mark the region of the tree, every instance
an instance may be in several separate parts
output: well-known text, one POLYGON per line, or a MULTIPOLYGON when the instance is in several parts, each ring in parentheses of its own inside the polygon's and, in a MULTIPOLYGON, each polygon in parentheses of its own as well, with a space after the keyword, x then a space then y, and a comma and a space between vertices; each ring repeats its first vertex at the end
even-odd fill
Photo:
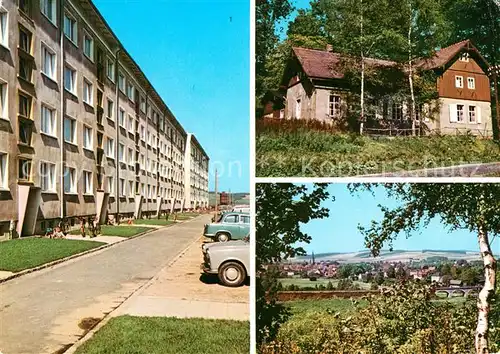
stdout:
POLYGON ((256 269, 257 273, 256 284, 257 342, 262 343, 268 339, 272 339, 276 334, 280 325, 287 317, 287 311, 276 302, 276 276, 263 271, 265 266, 299 255, 306 254, 305 250, 296 243, 309 243, 311 239, 309 235, 301 231, 300 225, 314 219, 328 218, 329 212, 327 208, 322 207, 322 203, 330 197, 326 189, 328 184, 315 184, 311 186, 284 183, 264 184, 256 184, 256 269))
MULTIPOLYGON (((489 353, 489 333, 491 302, 495 296, 496 282, 496 261, 492 252, 490 238, 494 239, 500 232, 500 184, 418 184, 383 184, 389 197, 395 198, 400 202, 399 206, 392 208, 381 206, 384 217, 381 221, 372 221, 371 227, 366 228, 360 225, 360 230, 365 236, 366 245, 372 252, 374 256, 378 255, 383 245, 388 242, 391 249, 393 240, 403 231, 409 237, 422 226, 428 225, 431 220, 437 217, 452 230, 465 229, 476 233, 484 268, 485 284, 479 294, 477 303, 478 313, 475 337, 476 352, 482 354, 489 353)), ((351 185, 352 190, 359 188, 366 188, 372 191, 373 185, 351 185)))

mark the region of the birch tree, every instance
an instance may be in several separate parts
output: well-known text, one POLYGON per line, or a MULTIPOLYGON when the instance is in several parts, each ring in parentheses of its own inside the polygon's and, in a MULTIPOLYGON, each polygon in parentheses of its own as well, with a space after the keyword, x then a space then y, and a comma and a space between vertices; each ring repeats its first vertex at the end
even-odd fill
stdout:
MULTIPOLYGON (((480 256, 483 262, 485 283, 477 298, 477 323, 475 335, 476 354, 489 354, 489 326, 493 323, 489 316, 491 309, 491 303, 495 295, 497 262, 492 247, 495 238, 500 232, 500 184, 416 184, 384 184, 388 196, 396 198, 401 202, 400 206, 393 208, 381 206, 384 218, 380 221, 373 221, 369 227, 360 226, 360 230, 365 236, 365 243, 374 256, 378 255, 384 244, 389 244, 391 250, 393 241, 403 232, 408 237, 412 236, 420 227, 428 225, 432 219, 438 218, 453 231, 459 229, 466 229, 476 234, 480 256)), ((372 189, 373 185, 354 185, 351 189, 365 188, 372 189)), ((496 252, 500 249, 497 243, 496 252)))

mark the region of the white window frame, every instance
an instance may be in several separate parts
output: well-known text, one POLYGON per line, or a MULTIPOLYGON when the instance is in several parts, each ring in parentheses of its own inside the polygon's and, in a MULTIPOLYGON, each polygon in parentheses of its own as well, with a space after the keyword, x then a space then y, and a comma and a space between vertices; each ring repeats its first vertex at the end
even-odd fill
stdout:
POLYGON ((458 123, 463 123, 465 120, 465 105, 461 104, 457 104, 456 106, 457 114, 457 118, 456 118, 458 123), (459 107, 463 108, 460 111, 459 107))
POLYGON ((124 178, 120 178, 119 181, 119 196, 123 198, 124 197, 126 197, 126 189, 125 180, 124 178))
POLYGON ((475 88, 475 78, 473 77, 468 77, 467 80, 468 85, 468 89, 474 90, 475 88))
POLYGON ((114 196, 115 192, 114 176, 107 176, 108 192, 110 196, 114 196))
POLYGON ((93 106, 93 100, 94 86, 92 82, 91 81, 84 77, 83 80, 83 94, 82 101, 90 106, 93 106))
POLYGON ((477 123, 477 110, 478 112, 477 106, 471 105, 469 105, 467 111, 467 115, 468 123, 477 123), (473 117, 474 119, 472 120, 471 118, 473 117))
POLYGON ((57 125, 56 116, 57 112, 56 109, 44 103, 41 104, 40 113, 40 133, 43 134, 56 138, 57 138, 57 125), (47 116, 43 111, 47 111, 51 113, 51 115, 48 123, 44 122, 47 116), (51 129, 45 131, 44 127, 48 127, 47 126, 51 129))
POLYGON ((94 150, 93 145, 93 131, 92 127, 84 124, 83 127, 83 148, 87 150, 92 151, 94 150), (90 135, 88 135, 89 139, 87 142, 86 136, 86 132, 89 131, 90 133, 90 135), (87 143, 88 141, 88 145, 87 143))
POLYGON ((135 88, 129 81, 126 86, 126 90, 127 96, 130 101, 134 102, 134 98, 135 88))
POLYGON ((82 172, 83 178, 83 195, 93 195, 93 172, 88 170, 83 170, 83 174, 82 172))
POLYGON ((57 22, 57 0, 41 0, 40 2, 40 6, 41 12, 53 25, 57 27, 56 20, 57 22), (50 1, 50 7, 49 11, 53 12, 50 14, 46 13, 45 10, 45 4, 50 1))
POLYGON ((8 84, 6 80, 0 79, 0 119, 7 120, 11 120, 9 119, 8 108, 9 104, 8 103, 8 84))
POLYGON ((40 186, 42 193, 57 193, 56 188, 56 175, 55 170, 57 164, 46 161, 41 160, 39 166, 40 182, 40 186))
POLYGON ((119 143, 118 148, 118 159, 120 163, 126 163, 126 155, 125 146, 123 143, 119 143))
POLYGON ((107 100, 107 118, 113 121, 115 121, 114 115, 115 111, 114 101, 108 97, 107 100), (112 109, 110 111, 109 105, 110 107, 110 101, 112 105, 112 109), (108 115, 111 113, 111 116, 108 115))
POLYGON ((71 15, 66 11, 65 11, 63 23, 63 31, 66 38, 77 47, 78 47, 77 40, 78 42, 78 22, 75 17, 71 15), (71 24, 71 29, 73 33, 74 38, 70 37, 66 32, 66 19, 72 21, 71 24))
POLYGON ((64 142, 69 143, 75 145, 77 144, 77 123, 76 119, 73 118, 68 116, 65 116, 64 119, 64 127, 63 136, 64 142), (72 135, 72 140, 68 140, 67 141, 65 131, 66 133, 66 126, 67 122, 72 122, 72 128, 73 128, 71 133, 72 135))
POLYGON ((9 156, 6 152, 0 151, 0 190, 9 190, 9 179, 8 181, 9 175, 9 156))
POLYGON ((77 86, 78 74, 76 69, 72 66, 67 63, 66 63, 64 67, 64 84, 63 82, 64 89, 75 96, 79 96, 77 94, 77 86), (72 80, 73 80, 71 89, 66 88, 66 78, 67 70, 69 70, 72 74, 72 80))
POLYGON ((119 126, 124 128, 125 130, 126 128, 126 114, 125 110, 121 107, 119 109, 119 126))
POLYGON ((336 118, 340 117, 341 107, 341 96, 337 94, 331 93, 330 93, 329 97, 328 110, 328 114, 329 118, 336 118))
POLYGON ((88 58, 90 61, 94 62, 94 45, 95 47, 94 38, 85 30, 84 29, 83 40, 83 52, 84 56, 88 58), (90 53, 86 53, 86 39, 90 39, 90 43, 91 47, 90 48, 90 53))
POLYGON ((128 131, 132 133, 133 134, 135 134, 135 121, 133 116, 129 115, 128 116, 128 131))
POLYGON ((8 49, 9 49, 9 13, 4 7, 0 5, 0 45, 8 49))
POLYGON ((45 76, 52 80, 52 81, 57 82, 57 73, 56 75, 57 69, 57 55, 55 51, 46 44, 43 42, 41 42, 41 73, 45 76), (48 72, 48 71, 45 64, 47 63, 45 59, 46 59, 46 54, 50 55, 50 63, 52 72, 48 72))
POLYGON ((463 76, 457 75, 455 77, 455 87, 458 88, 463 88, 464 84, 463 86, 463 76))
POLYGON ((115 143, 113 138, 107 137, 106 138, 106 157, 111 159, 115 159, 115 143), (112 151, 110 153, 110 147, 112 151))
POLYGON ((63 181, 64 186, 63 186, 65 195, 66 194, 77 194, 76 170, 73 168, 66 166, 65 165, 64 172, 64 183, 63 181), (69 173, 69 187, 67 190, 66 185, 66 175, 67 177, 69 173))
POLYGON ((470 57, 469 53, 462 53, 459 60, 463 62, 469 62, 470 57))
POLYGON ((107 76, 110 81, 114 83, 115 81, 115 64, 114 60, 108 57, 107 60, 107 67, 106 65, 107 76), (110 65, 111 67, 111 73, 110 70, 110 65))
POLYGON ((134 166, 135 165, 134 156, 135 156, 134 151, 133 149, 129 147, 128 150, 128 163, 130 166, 134 166))
POLYGON ((133 198, 135 193, 134 192, 134 181, 129 180, 128 182, 129 188, 129 198, 133 198))
POLYGON ((124 76, 123 72, 119 71, 118 74, 118 84, 119 90, 123 93, 125 93, 126 87, 126 83, 127 81, 125 75, 124 76), (123 81, 122 79, 123 77, 123 81))

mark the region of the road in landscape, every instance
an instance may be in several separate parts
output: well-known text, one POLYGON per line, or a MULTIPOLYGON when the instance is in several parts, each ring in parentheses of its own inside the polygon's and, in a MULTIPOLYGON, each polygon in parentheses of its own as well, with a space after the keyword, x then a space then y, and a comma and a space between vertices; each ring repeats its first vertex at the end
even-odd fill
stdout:
MULTIPOLYGON (((76 342, 86 331, 78 326, 85 319, 96 318, 101 319, 122 303, 135 291, 151 279, 180 253, 201 236, 204 224, 210 221, 210 215, 205 215, 183 223, 155 231, 146 235, 118 244, 107 249, 60 264, 60 265, 14 279, 0 285, 0 354, 31 354, 54 353, 76 342)), ((199 265, 202 261, 200 249, 200 258, 196 268, 191 272, 199 272, 199 265)))

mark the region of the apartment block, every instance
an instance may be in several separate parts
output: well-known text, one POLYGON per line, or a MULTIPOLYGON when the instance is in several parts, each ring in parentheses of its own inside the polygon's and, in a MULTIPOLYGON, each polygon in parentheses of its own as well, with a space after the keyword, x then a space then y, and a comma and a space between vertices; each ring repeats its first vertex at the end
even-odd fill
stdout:
POLYGON ((193 135, 186 132, 134 60, 128 53, 90 0, 5 0, 0 4, 0 236, 13 229, 21 236, 42 233, 63 218, 73 225, 82 217, 97 216, 101 222, 109 218, 133 218, 208 206, 208 156, 193 135))

